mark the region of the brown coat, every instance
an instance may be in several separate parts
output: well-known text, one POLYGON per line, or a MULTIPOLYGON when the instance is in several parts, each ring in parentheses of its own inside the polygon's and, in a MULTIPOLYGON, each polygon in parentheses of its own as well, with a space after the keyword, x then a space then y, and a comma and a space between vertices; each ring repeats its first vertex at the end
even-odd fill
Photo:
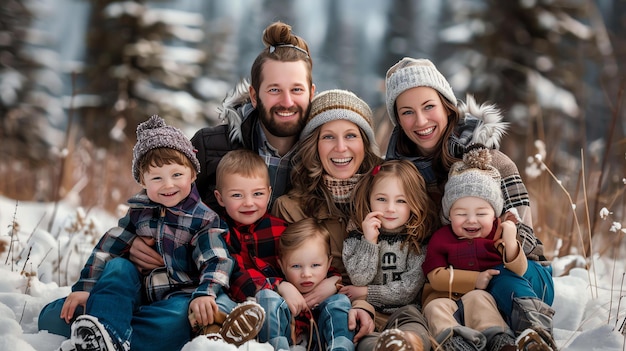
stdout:
MULTIPOLYGON (((330 216, 326 207, 318 209, 317 213, 311 214, 305 214, 299 202, 288 194, 279 197, 274 203, 271 211, 273 215, 283 219, 290 224, 306 218, 313 217, 321 221, 323 226, 330 232, 330 245, 332 260, 331 265, 342 274, 342 283, 345 285, 351 285, 350 279, 347 273, 342 260, 342 255, 343 243, 348 234, 347 224, 344 219, 330 216)), ((363 300, 357 300, 352 303, 353 308, 361 308, 367 311, 374 317, 375 311, 372 305, 363 300)))

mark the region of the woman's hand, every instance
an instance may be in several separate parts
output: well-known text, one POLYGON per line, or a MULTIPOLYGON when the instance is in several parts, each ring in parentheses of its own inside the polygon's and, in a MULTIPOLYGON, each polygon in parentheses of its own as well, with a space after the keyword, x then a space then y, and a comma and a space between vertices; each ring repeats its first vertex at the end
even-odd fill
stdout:
POLYGON ((356 331, 353 341, 355 344, 363 337, 373 332, 375 327, 373 319, 371 315, 366 311, 362 309, 358 308, 353 308, 349 310, 348 320, 348 324, 349 330, 353 330, 356 331))

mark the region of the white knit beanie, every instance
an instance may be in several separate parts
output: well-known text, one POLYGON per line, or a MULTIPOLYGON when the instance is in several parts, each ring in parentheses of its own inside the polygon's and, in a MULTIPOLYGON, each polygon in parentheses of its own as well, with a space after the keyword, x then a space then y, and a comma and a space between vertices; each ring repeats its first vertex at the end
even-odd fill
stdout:
POLYGON ((445 77, 441 74, 430 60, 426 59, 416 59, 405 57, 389 69, 386 74, 386 105, 389 116, 394 126, 398 123, 395 108, 395 103, 398 96, 405 91, 412 88, 424 86, 433 88, 443 95, 449 101, 456 106, 457 100, 451 87, 445 77))
POLYGON ((181 130, 175 127, 166 125, 164 119, 154 114, 150 119, 138 125, 136 132, 137 136, 137 141, 133 149, 132 172, 136 181, 140 184, 139 163, 141 159, 148 151, 158 148, 170 148, 178 151, 184 154, 191 162, 194 166, 197 173, 200 173, 200 164, 195 154, 197 152, 190 141, 181 130))
POLYGON ((300 137, 302 139, 312 133, 318 127, 328 122, 338 120, 346 120, 352 122, 361 128, 367 136, 370 144, 374 150, 378 149, 373 128, 373 123, 372 112, 369 106, 352 92, 344 90, 332 89, 320 93, 313 98, 311 102, 309 117, 300 137))
POLYGON ((451 167, 448 180, 445 186, 444 194, 442 200, 442 214, 444 223, 449 223, 450 209, 457 200, 464 197, 475 197, 483 199, 489 203, 493 207, 496 216, 500 216, 503 209, 503 197, 501 187, 501 179, 499 171, 491 165, 492 156, 488 149, 484 146, 479 144, 474 144, 468 148, 463 157, 463 161, 456 162, 451 167))

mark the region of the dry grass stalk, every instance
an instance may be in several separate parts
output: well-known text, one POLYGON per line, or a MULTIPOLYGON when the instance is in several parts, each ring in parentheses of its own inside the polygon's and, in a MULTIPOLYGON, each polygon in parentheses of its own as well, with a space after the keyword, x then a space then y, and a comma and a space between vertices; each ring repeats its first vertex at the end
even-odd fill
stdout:
MULTIPOLYGON (((582 231, 581 231, 578 219, 576 212, 576 205, 574 204, 571 196, 567 189, 563 186, 561 181, 554 175, 550 169, 543 161, 542 157, 537 154, 536 158, 543 168, 554 180, 564 193, 568 199, 570 204, 576 227, 581 243, 583 243, 582 231)), ((589 270, 587 270, 588 276, 591 292, 591 296, 594 297, 593 286, 591 276, 589 270)), ((584 258, 589 259, 586 252, 584 244, 581 245, 582 253, 584 258)), ((591 264, 593 269, 595 274, 595 265, 591 264)), ((596 286, 596 288, 596 298, 598 295, 596 286)), ((593 258, 590 259, 593 261, 593 258)))

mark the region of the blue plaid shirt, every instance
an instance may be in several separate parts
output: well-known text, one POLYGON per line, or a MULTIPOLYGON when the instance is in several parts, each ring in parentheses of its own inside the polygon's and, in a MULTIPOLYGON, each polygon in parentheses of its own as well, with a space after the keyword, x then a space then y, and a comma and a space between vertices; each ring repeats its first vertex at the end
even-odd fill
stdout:
POLYGON ((224 287, 228 287, 230 275, 234 266, 234 261, 229 254, 223 237, 228 231, 228 226, 215 212, 207 207, 201 200, 195 185, 193 185, 190 195, 175 207, 165 207, 149 200, 144 189, 129 200, 130 207, 126 215, 118 221, 118 226, 107 231, 96 245, 81 272, 78 282, 73 285, 72 291, 90 291, 101 276, 107 262, 116 257, 128 258, 132 241, 139 236, 156 239, 156 249, 163 257, 170 279, 184 285, 192 284, 197 286, 191 297, 206 295, 215 296, 224 287))
POLYGON ((269 144, 263 131, 259 124, 257 123, 256 127, 259 144, 257 149, 259 154, 264 160, 268 168, 270 179, 270 184, 272 188, 270 207, 279 196, 287 193, 287 192, 291 187, 291 180, 290 176, 291 168, 291 160, 295 151, 295 147, 281 157, 278 154, 277 150, 269 144))

